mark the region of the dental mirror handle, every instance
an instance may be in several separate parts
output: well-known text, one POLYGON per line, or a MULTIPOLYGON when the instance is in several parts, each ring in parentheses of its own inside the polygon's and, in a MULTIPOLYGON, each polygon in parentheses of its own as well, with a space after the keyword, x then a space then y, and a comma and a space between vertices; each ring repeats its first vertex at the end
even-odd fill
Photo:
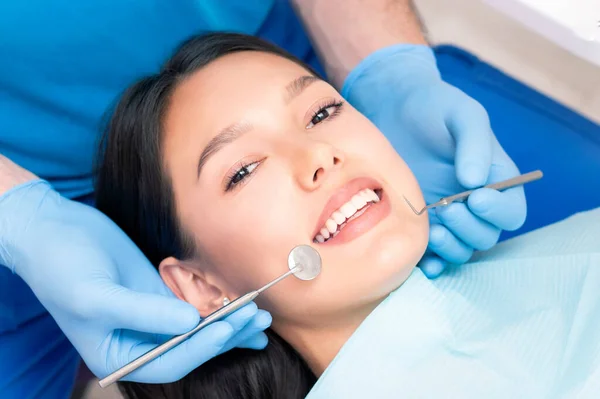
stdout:
POLYGON ((300 267, 296 267, 257 290, 248 293, 238 298, 207 316, 193 329, 181 335, 176 336, 141 356, 99 381, 99 385, 103 388, 117 381, 149 362, 160 356, 187 339, 191 336, 210 324, 220 320, 251 302, 261 293, 300 269, 300 267))
POLYGON ((263 292, 269 288, 276 284, 290 275, 301 269, 300 267, 297 267, 289 271, 262 287, 255 291, 257 295, 263 292))
POLYGON ((217 310, 206 317, 193 329, 183 334, 174 337, 153 349, 104 378, 99 381, 99 385, 104 388, 119 380, 137 369, 160 356, 187 339, 194 334, 210 324, 220 320, 226 316, 232 313, 251 302, 261 293, 257 290, 248 293, 234 300, 227 305, 217 310))

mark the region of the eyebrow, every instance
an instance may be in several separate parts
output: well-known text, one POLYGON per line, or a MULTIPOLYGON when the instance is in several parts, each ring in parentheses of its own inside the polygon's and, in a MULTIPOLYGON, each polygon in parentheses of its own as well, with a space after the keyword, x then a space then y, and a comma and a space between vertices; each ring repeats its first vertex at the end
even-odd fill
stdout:
POLYGON ((253 128, 251 124, 243 122, 237 122, 221 130, 216 136, 212 138, 204 149, 199 159, 197 170, 197 177, 199 178, 202 169, 210 157, 212 156, 225 146, 233 142, 253 128))
POLYGON ((309 75, 301 76, 295 79, 286 86, 286 94, 284 98, 285 103, 288 104, 295 98, 301 94, 305 89, 313 83, 317 81, 321 81, 321 79, 315 76, 309 75))
MULTIPOLYGON (((197 178, 199 178, 202 169, 210 158, 224 147, 236 140, 244 134, 253 129, 251 124, 243 122, 237 122, 221 130, 216 136, 212 138, 202 152, 200 156, 197 168, 197 178)), ((317 81, 323 81, 319 77, 309 75, 298 77, 288 84, 285 89, 284 102, 287 104, 302 93, 308 86, 317 81)))

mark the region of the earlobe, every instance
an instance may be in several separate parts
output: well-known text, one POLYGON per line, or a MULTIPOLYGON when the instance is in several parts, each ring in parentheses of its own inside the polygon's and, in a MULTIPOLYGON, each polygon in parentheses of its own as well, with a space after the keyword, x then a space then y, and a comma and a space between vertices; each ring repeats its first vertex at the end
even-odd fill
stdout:
POLYGON ((200 315, 204 317, 223 306, 223 298, 226 296, 220 288, 210 283, 205 274, 201 269, 199 265, 193 265, 187 262, 184 262, 172 257, 163 260, 159 266, 159 272, 164 282, 178 298, 191 304, 198 309, 200 315))

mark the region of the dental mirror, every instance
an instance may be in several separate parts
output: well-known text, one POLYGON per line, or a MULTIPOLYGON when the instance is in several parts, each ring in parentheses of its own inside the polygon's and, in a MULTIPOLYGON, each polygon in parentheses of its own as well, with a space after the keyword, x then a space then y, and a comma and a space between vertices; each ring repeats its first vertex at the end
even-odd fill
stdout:
POLYGON ((298 279, 307 281, 315 278, 321 273, 322 260, 317 250, 308 245, 300 245, 293 248, 288 255, 288 267, 298 279))

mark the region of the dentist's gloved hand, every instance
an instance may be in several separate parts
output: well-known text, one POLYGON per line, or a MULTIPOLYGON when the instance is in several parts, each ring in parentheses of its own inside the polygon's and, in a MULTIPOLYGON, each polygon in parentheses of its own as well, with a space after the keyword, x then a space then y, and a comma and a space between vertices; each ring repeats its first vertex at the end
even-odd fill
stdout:
MULTIPOLYGON (((177 299, 163 283, 155 269, 123 232, 110 220, 94 208, 63 198, 44 181, 33 180, 13 188, 0 197, 0 263, 9 267, 27 283, 78 351, 92 372, 102 378, 165 340, 166 336, 184 333, 196 326, 200 317, 194 307, 177 299)), ((163 383, 177 380, 221 352, 236 346, 260 349, 266 345, 267 337, 262 331, 271 324, 271 316, 252 303, 236 312, 223 321, 213 324, 157 359, 129 375, 126 380, 151 383, 163 383)))
MULTIPOLYGON (((370 55, 351 72, 344 83, 342 94, 350 103, 378 126, 413 171, 423 191, 428 204, 446 196, 510 178, 519 174, 517 167, 499 144, 491 129, 487 113, 480 104, 458 89, 442 81, 438 70, 433 52, 429 47, 413 45, 397 45, 382 49, 370 55)), ((481 189, 474 192, 465 203, 458 203, 429 211, 431 226, 428 250, 419 265, 429 278, 437 277, 448 264, 460 264, 469 260, 474 250, 486 250, 497 243, 501 230, 516 230, 525 222, 526 204, 523 188, 519 187, 500 192, 489 189, 481 189)), ((410 199, 417 208, 423 204, 417 199, 410 199)))

